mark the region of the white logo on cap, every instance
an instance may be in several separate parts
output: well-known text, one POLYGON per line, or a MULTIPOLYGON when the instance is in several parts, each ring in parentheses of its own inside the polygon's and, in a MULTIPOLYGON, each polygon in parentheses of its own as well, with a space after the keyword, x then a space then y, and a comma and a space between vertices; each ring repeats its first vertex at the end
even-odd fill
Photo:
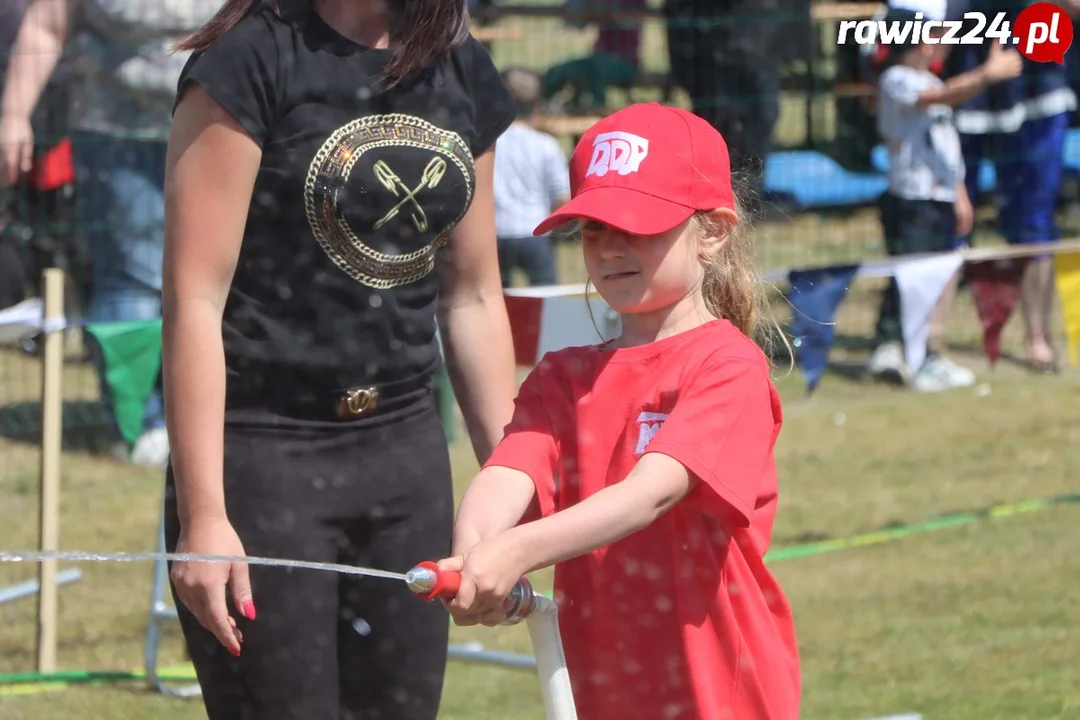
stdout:
POLYGON ((611 171, 615 171, 624 176, 638 171, 641 163, 648 155, 649 140, 636 135, 623 132, 611 132, 598 135, 593 142, 594 153, 585 177, 595 174, 601 178, 611 171))

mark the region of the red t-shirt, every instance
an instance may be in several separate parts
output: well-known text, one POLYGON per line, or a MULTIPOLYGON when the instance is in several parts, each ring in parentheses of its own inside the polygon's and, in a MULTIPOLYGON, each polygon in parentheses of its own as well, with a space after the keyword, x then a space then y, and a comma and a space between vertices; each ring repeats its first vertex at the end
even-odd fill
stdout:
POLYGON ((610 546, 558 565, 555 571, 555 593, 568 668, 580 720, 795 720, 798 716, 801 677, 791 608, 763 559, 769 545, 778 497, 773 449, 782 421, 781 405, 762 351, 726 320, 715 320, 689 331, 647 345, 629 348, 575 347, 547 354, 524 382, 506 435, 487 464, 519 469, 533 478, 544 516, 562 510, 625 478, 644 452, 665 453, 680 462, 700 481, 695 489, 651 526, 610 546))

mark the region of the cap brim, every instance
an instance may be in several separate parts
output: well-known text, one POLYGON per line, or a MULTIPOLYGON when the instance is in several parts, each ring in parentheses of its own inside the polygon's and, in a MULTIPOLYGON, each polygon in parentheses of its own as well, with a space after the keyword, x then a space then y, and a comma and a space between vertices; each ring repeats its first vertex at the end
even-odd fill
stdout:
POLYGON ((537 226, 533 234, 537 236, 543 235, 564 224, 583 218, 598 221, 633 235, 653 235, 666 232, 677 226, 694 214, 695 209, 624 187, 595 187, 583 192, 561 207, 537 226))

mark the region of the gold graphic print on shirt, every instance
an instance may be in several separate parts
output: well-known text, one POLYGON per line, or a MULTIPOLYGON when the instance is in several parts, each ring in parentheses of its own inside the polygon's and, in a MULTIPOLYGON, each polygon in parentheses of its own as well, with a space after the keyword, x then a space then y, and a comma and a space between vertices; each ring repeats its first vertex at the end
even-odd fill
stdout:
POLYGON ((368 286, 383 289, 409 284, 427 276, 434 268, 436 250, 447 242, 447 235, 461 218, 471 203, 475 179, 473 160, 468 147, 458 134, 438 127, 420 118, 402 114, 390 114, 359 118, 333 132, 317 153, 310 166, 305 185, 305 205, 308 222, 319 244, 338 267, 356 280, 368 286), (371 192, 384 192, 392 205, 370 228, 358 228, 360 236, 347 223, 338 204, 338 197, 358 160, 366 153, 381 148, 408 148, 423 151, 429 158, 417 177, 409 177, 405 167, 414 167, 413 163, 400 163, 385 154, 372 165, 374 178, 359 178, 371 192), (435 228, 424 206, 425 194, 447 181, 447 172, 460 173, 466 193, 460 212, 443 227, 435 228), (361 235, 380 231, 397 222, 409 223, 416 232, 431 235, 431 240, 418 249, 402 254, 384 253, 366 244, 361 235))

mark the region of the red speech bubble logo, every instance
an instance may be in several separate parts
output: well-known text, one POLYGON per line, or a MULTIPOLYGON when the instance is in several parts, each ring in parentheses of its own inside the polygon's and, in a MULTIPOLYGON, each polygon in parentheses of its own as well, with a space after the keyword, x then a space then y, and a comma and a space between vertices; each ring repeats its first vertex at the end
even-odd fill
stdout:
POLYGON ((1022 55, 1029 60, 1042 63, 1053 62, 1064 65, 1064 55, 1071 45, 1074 37, 1074 31, 1072 21, 1062 8, 1049 2, 1040 2, 1029 6, 1019 13, 1013 27, 1012 41, 1022 55))

